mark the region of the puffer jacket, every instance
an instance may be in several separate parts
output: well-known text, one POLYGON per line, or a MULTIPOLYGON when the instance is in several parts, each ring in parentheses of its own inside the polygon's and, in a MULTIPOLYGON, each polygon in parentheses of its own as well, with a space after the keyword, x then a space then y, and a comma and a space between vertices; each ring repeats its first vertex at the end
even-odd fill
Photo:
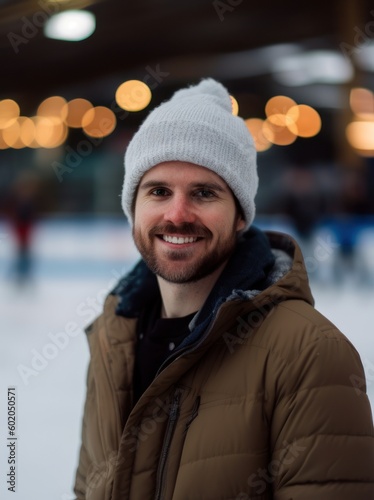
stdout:
MULTIPOLYGON (((133 373, 137 314, 118 315, 119 297, 115 293, 108 296, 103 313, 87 331, 91 357, 88 375, 79 465, 76 476, 75 493, 78 499, 95 500, 359 500, 374 499, 374 452, 373 425, 370 406, 365 390, 365 378, 359 355, 344 335, 329 321, 315 310, 300 250, 292 239, 279 233, 267 233, 276 261, 268 277, 268 285, 262 290, 234 290, 213 308, 213 315, 190 344, 182 346, 164 365, 134 407, 132 400, 133 373)), ((128 291, 143 284, 139 276, 134 281, 130 275, 122 284, 128 291)), ((131 304, 131 292, 127 302, 131 304)))

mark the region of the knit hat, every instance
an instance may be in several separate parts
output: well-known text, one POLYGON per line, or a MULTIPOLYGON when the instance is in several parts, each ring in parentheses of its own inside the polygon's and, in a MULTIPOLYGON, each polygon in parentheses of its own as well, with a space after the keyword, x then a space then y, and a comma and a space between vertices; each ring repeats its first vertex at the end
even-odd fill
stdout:
POLYGON ((230 96, 226 89, 218 82, 209 78, 201 81, 198 85, 177 91, 170 100, 163 103, 154 109, 145 120, 130 142, 125 155, 125 176, 122 195, 122 206, 131 225, 133 224, 132 203, 142 176, 149 170, 160 163, 170 161, 184 161, 208 168, 221 177, 233 191, 243 211, 247 228, 252 222, 255 215, 254 199, 257 191, 258 182, 255 145, 243 119, 232 114, 232 104, 230 96))

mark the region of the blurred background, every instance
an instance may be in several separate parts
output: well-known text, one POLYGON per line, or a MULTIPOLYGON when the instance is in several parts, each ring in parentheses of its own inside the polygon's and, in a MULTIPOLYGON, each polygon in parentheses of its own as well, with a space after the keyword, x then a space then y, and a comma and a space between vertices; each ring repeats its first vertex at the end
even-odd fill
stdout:
MULTIPOLYGON (((7 387, 17 387, 17 498, 33 500, 72 500, 72 485, 78 456, 86 374, 89 352, 83 329, 100 311, 105 296, 138 258, 120 202, 124 151, 129 140, 148 112, 178 89, 210 76, 222 82, 232 95, 233 111, 244 119, 256 142, 260 183, 255 224, 261 228, 285 231, 296 237, 303 249, 317 308, 331 319, 353 343, 361 355, 372 405, 374 401, 374 352, 373 325, 374 283, 374 4, 364 0, 298 2, 294 0, 260 3, 241 0, 140 0, 132 3, 116 0, 0 0, 0 341, 0 469, 7 472, 7 387)), ((11 497, 4 473, 0 483, 1 498, 11 497)), ((352 384, 360 388, 363 382, 352 379, 352 384)))

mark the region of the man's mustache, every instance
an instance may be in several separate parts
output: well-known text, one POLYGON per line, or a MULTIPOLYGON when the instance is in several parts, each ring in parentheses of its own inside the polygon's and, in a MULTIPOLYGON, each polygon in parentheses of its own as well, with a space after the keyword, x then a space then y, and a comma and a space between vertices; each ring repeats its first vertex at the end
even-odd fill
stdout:
POLYGON ((150 231, 150 235, 153 236, 161 234, 167 234, 171 235, 174 234, 199 237, 210 238, 212 235, 211 231, 205 227, 191 223, 184 223, 177 226, 173 224, 167 223, 169 224, 160 225, 153 227, 150 231))

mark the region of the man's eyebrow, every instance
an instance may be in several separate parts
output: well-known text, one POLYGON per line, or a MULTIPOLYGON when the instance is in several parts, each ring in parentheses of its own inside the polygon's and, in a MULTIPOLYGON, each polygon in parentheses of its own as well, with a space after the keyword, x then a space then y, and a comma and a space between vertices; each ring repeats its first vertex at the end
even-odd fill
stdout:
MULTIPOLYGON (((220 192, 225 192, 229 190, 219 184, 214 182, 199 182, 197 183, 192 183, 187 186, 190 188, 196 189, 197 188, 214 190, 220 192)), ((155 179, 147 181, 140 185, 139 189, 144 190, 157 187, 163 187, 170 188, 173 186, 169 182, 162 180, 155 179)))
POLYGON ((151 188, 160 187, 160 186, 165 187, 171 187, 170 183, 166 182, 168 181, 159 180, 155 179, 155 180, 146 181, 139 186, 139 189, 144 190, 151 188))
POLYGON ((194 183, 193 186, 195 188, 209 189, 221 192, 225 192, 228 190, 224 188, 224 187, 217 183, 213 182, 208 182, 204 183, 194 183))

